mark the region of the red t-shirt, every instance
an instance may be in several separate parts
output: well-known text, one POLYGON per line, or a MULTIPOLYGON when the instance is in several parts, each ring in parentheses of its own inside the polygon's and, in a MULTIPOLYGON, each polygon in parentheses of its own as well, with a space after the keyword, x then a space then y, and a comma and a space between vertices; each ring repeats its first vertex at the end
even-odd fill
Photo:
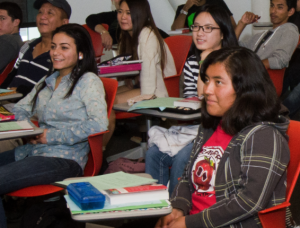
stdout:
POLYGON ((226 134, 222 129, 220 124, 216 130, 206 143, 203 145, 202 150, 199 154, 193 165, 191 176, 192 182, 196 190, 192 195, 192 208, 189 214, 196 214, 209 207, 216 203, 215 191, 214 190, 215 178, 218 165, 225 150, 233 136, 226 134))

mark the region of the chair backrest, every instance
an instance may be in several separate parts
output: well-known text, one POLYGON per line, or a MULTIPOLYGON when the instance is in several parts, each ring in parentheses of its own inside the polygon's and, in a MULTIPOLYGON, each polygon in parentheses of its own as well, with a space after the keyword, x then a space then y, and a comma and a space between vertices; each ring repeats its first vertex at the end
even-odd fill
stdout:
POLYGON ((179 35, 177 36, 172 36, 168 37, 164 40, 165 42, 168 46, 173 57, 175 63, 177 74, 181 74, 189 51, 192 43, 192 37, 190 36, 183 35, 179 35))
POLYGON ((292 193, 297 181, 300 171, 300 158, 299 154, 300 142, 299 138, 300 126, 300 122, 291 120, 290 123, 287 133, 289 137, 290 160, 287 170, 287 184, 286 197, 286 201, 289 201, 291 197, 292 193))
MULTIPOLYGON (((299 38, 296 48, 300 45, 300 36, 299 34, 299 38)), ((296 49, 295 48, 295 50, 296 50, 296 49)))
POLYGON ((117 80, 109 78, 101 78, 104 88, 105 88, 106 96, 107 109, 108 117, 110 116, 111 112, 113 106, 117 91, 118 85, 118 84, 117 80))
POLYGON ((167 38, 164 40, 168 46, 173 57, 175 63, 177 75, 165 78, 164 79, 165 84, 169 95, 169 97, 179 97, 180 95, 179 84, 180 86, 179 80, 180 82, 180 76, 182 72, 190 47, 192 43, 192 37, 190 36, 180 35, 178 36, 171 36, 167 38))
POLYGON ((273 82, 274 86, 275 86, 278 97, 280 96, 282 92, 283 82, 285 70, 287 68, 282 68, 284 69, 269 69, 267 70, 271 79, 273 82))
MULTIPOLYGON (((88 140, 91 151, 88 155, 88 159, 84 172, 84 176, 93 176, 98 174, 100 170, 102 163, 103 156, 102 149, 102 144, 103 132, 99 133, 88 136, 88 140)), ((116 80, 107 78, 101 78, 106 93, 107 113, 109 118, 113 106, 118 86, 118 82, 116 80)))
POLYGON ((14 65, 17 59, 17 58, 13 60, 5 67, 5 68, 0 75, 0 85, 3 83, 6 78, 13 68, 14 65))
MULTIPOLYGON (((89 33, 91 37, 92 42, 95 54, 95 58, 96 57, 100 58, 103 54, 103 48, 101 35, 98 33, 89 28, 85 23, 83 26, 89 33)), ((103 27, 108 30, 108 25, 104 24, 102 24, 103 27)))

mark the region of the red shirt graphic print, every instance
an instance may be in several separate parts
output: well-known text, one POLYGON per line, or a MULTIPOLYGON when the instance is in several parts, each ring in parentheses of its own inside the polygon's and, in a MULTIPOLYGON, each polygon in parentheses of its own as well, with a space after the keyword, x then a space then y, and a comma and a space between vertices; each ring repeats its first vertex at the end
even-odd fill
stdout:
POLYGON ((192 182, 196 191, 192 195, 192 208, 189 214, 194 214, 198 213, 207 208, 213 205, 216 201, 214 188, 216 172, 220 161, 223 155, 225 150, 233 136, 226 134, 222 129, 220 124, 216 130, 207 142, 203 145, 202 150, 198 155, 193 165, 191 176, 192 182))

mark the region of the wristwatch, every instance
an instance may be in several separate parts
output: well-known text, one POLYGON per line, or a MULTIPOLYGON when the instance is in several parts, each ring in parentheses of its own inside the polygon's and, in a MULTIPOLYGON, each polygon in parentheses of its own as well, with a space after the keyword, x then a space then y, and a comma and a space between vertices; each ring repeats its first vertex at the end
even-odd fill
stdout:
POLYGON ((188 13, 188 12, 182 9, 181 8, 180 14, 182 14, 187 15, 188 13))
POLYGON ((107 33, 107 31, 103 31, 99 33, 101 34, 99 35, 101 35, 105 33, 107 33))

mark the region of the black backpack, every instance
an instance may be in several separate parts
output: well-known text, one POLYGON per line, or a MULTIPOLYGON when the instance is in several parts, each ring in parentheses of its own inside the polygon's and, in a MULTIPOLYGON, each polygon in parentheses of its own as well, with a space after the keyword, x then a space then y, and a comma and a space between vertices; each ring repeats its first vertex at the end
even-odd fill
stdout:
POLYGON ((25 212, 21 224, 21 228, 63 228, 67 227, 78 228, 84 228, 86 223, 80 223, 72 220, 70 212, 66 205, 64 198, 54 202, 44 202, 31 205, 25 212))

